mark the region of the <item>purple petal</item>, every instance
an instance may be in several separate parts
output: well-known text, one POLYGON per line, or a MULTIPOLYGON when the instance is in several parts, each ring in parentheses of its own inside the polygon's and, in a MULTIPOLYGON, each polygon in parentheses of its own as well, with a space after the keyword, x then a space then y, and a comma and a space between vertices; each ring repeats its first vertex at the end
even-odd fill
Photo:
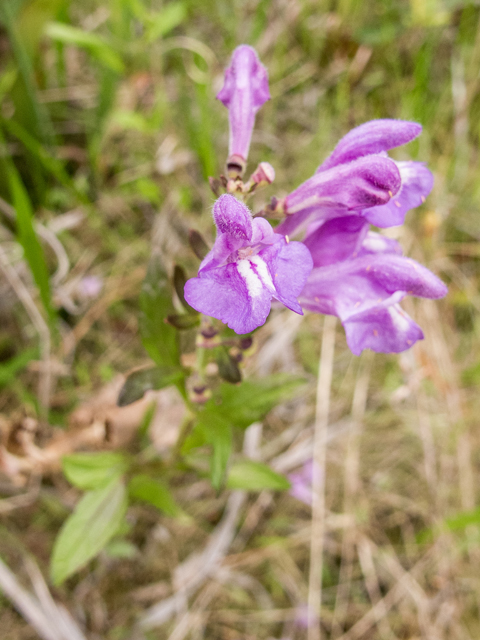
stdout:
POLYGON ((288 479, 289 479, 291 483, 291 487, 288 494, 309 506, 311 506, 312 502, 312 495, 311 482, 307 483, 304 478, 302 473, 293 473, 288 475, 288 479))
POLYGON ((363 241, 361 249, 358 255, 362 255, 382 253, 390 253, 400 255, 403 253, 399 244, 396 240, 388 238, 385 236, 375 232, 368 231, 363 241))
POLYGON ((249 209, 232 195, 228 194, 223 194, 215 203, 213 209, 213 214, 214 220, 219 232, 227 234, 233 238, 245 241, 250 241, 252 237, 252 218, 249 209))
POLYGON ((370 208, 365 211, 365 217, 370 223, 382 228, 403 224, 407 212, 423 203, 433 187, 433 176, 423 163, 415 162, 398 162, 397 165, 400 171, 402 183, 400 190, 387 204, 370 208))
POLYGON ((300 302, 305 309, 339 316, 344 325, 349 346, 355 354, 368 347, 376 351, 398 352, 408 348, 423 335, 415 323, 396 304, 407 294, 421 297, 436 298, 444 296, 447 292, 446 286, 429 270, 412 260, 392 253, 373 253, 350 258, 342 262, 327 266, 314 268, 300 296, 300 302))
POLYGON ((188 280, 184 287, 185 298, 189 305, 201 313, 217 318, 226 324, 238 334, 249 333, 259 326, 264 324, 270 310, 272 294, 264 285, 260 278, 253 268, 249 260, 243 260, 238 263, 231 263, 225 266, 200 273, 199 277, 188 280))
POLYGON ((332 153, 316 171, 324 171, 343 163, 348 163, 360 157, 385 151, 410 142, 420 134, 422 129, 421 125, 413 122, 389 119, 380 119, 367 122, 353 129, 341 139, 332 153))
POLYGON ((260 243, 271 244, 278 241, 281 237, 280 235, 275 233, 269 222, 264 218, 259 217, 253 219, 252 224, 253 231, 251 241, 252 245, 260 243))
POLYGON ((420 328, 397 303, 398 294, 393 294, 390 299, 369 308, 358 314, 353 314, 342 322, 346 333, 347 343, 351 351, 356 355, 360 355, 362 350, 368 348, 376 352, 387 353, 399 353, 409 348, 417 341, 424 338, 424 334, 420 328))
POLYGON ((359 159, 346 165, 342 165, 314 175, 286 197, 285 204, 286 220, 277 228, 277 232, 286 233, 294 233, 311 218, 324 218, 335 217, 342 214, 358 211, 358 215, 363 215, 362 210, 374 206, 386 204, 399 189, 401 185, 400 173, 395 163, 387 157, 376 155, 359 159))
POLYGON ((435 299, 443 297, 447 294, 448 290, 445 284, 428 269, 412 259, 401 256, 389 254, 378 254, 374 257, 367 256, 361 257, 356 261, 355 270, 359 273, 364 272, 367 278, 377 283, 390 293, 400 290, 414 296, 435 299))
POLYGON ((363 219, 357 216, 344 216, 327 221, 323 223, 311 232, 308 232, 303 242, 312 255, 314 267, 319 267, 343 261, 353 255, 357 254, 361 249, 363 241, 367 233, 369 224, 363 219))
POLYGON ((270 97, 268 82, 268 72, 260 62, 254 49, 246 45, 240 45, 233 53, 230 67, 226 69, 224 86, 216 97, 229 109, 230 136, 229 143, 229 156, 237 155, 245 160, 247 159, 256 112, 270 97))
MULTIPOLYGON (((298 314, 303 315, 303 311, 297 300, 298 297, 302 291, 313 267, 313 262, 309 251, 301 242, 286 242, 284 238, 282 242, 274 246, 280 248, 274 265, 273 279, 275 286, 275 290, 274 297, 287 307, 298 314)), ((265 262, 270 263, 268 255, 269 249, 265 249, 258 254, 264 256, 265 262)))

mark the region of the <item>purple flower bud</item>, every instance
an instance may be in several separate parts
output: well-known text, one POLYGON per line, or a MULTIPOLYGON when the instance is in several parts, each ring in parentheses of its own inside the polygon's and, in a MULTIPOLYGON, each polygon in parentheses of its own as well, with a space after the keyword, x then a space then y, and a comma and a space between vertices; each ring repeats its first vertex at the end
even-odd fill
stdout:
POLYGON ((313 176, 285 198, 282 204, 287 217, 276 230, 282 233, 292 235, 301 229, 312 220, 323 221, 340 216, 349 215, 353 212, 381 228, 401 224, 408 210, 422 203, 432 188, 433 176, 422 163, 410 162, 395 163, 387 157, 386 151, 410 141, 420 134, 422 126, 417 123, 397 120, 374 120, 355 128, 342 138, 335 149, 313 176))
POLYGON ((234 50, 230 66, 226 69, 224 85, 217 97, 229 110, 229 126, 230 130, 229 143, 229 159, 226 164, 238 165, 238 174, 243 173, 249 150, 256 113, 265 102, 270 99, 267 70, 260 62, 254 49, 246 45, 241 45, 234 50))
POLYGON ((276 299, 295 312, 303 314, 297 298, 304 286, 312 267, 312 259, 307 248, 301 242, 289 242, 285 237, 275 233, 268 222, 261 218, 252 219, 249 209, 232 195, 225 194, 214 204, 214 218, 218 231, 217 238, 212 249, 202 262, 197 277, 188 280, 185 286, 185 298, 188 304, 200 312, 218 319, 225 323, 238 334, 248 333, 264 323, 270 311, 272 298, 276 299))
POLYGON ((402 256, 398 243, 368 231, 368 223, 351 216, 327 221, 310 230, 304 241, 312 255, 314 266, 300 297, 300 301, 304 309, 339 316, 346 331, 347 343, 356 356, 366 347, 378 352, 402 352, 424 337, 421 328, 398 306, 401 299, 407 295, 430 298, 440 298, 446 295, 448 289, 432 272, 413 260, 402 256))
POLYGON ((225 193, 215 202, 213 210, 213 215, 215 223, 219 232, 225 234, 229 235, 236 239, 247 241, 251 240, 252 236, 252 220, 250 212, 247 207, 235 198, 225 193))
POLYGON ((255 185, 258 187, 267 185, 273 183, 275 176, 275 172, 274 168, 270 163, 266 162, 261 162, 251 176, 249 180, 249 185, 255 185))

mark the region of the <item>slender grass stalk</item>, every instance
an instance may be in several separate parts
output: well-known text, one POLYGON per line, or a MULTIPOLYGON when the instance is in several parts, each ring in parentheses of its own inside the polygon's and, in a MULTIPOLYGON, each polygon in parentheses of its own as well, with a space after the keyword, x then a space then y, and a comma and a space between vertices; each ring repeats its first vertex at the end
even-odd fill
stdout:
POLYGON ((321 640, 321 615, 323 556, 325 525, 325 509, 326 451, 329 408, 334 353, 336 316, 325 316, 317 388, 313 460, 318 472, 313 474, 312 489, 313 494, 310 557, 310 564, 308 602, 309 619, 308 634, 308 640, 321 640))

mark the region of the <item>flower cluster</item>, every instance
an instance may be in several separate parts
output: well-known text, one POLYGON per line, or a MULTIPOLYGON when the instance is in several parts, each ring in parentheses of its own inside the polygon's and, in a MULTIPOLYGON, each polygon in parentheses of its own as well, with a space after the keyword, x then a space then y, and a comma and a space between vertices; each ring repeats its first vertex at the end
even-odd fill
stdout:
POLYGON ((224 86, 217 96, 229 110, 230 135, 227 168, 230 180, 223 179, 228 192, 218 199, 212 210, 218 235, 213 248, 202 262, 197 277, 187 281, 184 298, 196 310, 219 319, 239 334, 250 332, 265 322, 273 298, 301 315, 302 309, 339 316, 345 329, 349 348, 357 355, 366 347, 378 352, 402 352, 423 337, 422 330, 398 304, 407 295, 431 298, 442 298, 447 292, 445 285, 425 267, 404 256, 398 243, 369 229, 371 224, 383 228, 402 224, 408 211, 424 202, 433 185, 433 176, 422 162, 394 162, 386 152, 416 138, 422 130, 418 123, 387 119, 371 121, 357 127, 344 136, 313 176, 281 200, 274 199, 264 212, 285 215, 284 219, 274 230, 265 218, 253 217, 247 207, 231 193, 239 193, 240 199, 259 186, 273 182, 275 170, 267 163, 261 163, 245 186, 241 180, 246 164, 256 112, 269 98, 267 72, 250 46, 242 45, 234 51, 230 68, 226 69, 224 86), (290 242, 289 236, 300 236, 302 241, 290 242))

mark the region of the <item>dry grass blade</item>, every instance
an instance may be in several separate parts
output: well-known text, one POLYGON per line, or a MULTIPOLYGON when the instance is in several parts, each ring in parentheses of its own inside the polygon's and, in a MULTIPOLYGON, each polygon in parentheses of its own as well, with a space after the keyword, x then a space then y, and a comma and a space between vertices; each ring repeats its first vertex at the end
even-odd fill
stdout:
POLYGON ((80 630, 68 611, 61 605, 59 605, 54 601, 40 570, 32 558, 27 557, 25 560, 26 568, 33 586, 35 593, 42 608, 51 625, 56 627, 64 640, 86 640, 84 635, 80 630))
MULTIPOLYGON (((353 395, 351 415, 352 421, 348 434, 344 472, 344 514, 353 515, 355 500, 360 487, 360 479, 359 475, 360 459, 359 446, 363 420, 366 407, 371 368, 373 360, 373 352, 367 351, 361 360, 353 395)), ((342 542, 341 562, 340 573, 332 625, 338 635, 342 634, 341 621, 345 619, 352 576, 355 550, 356 531, 354 527, 345 529, 342 542)))
POLYGON ((43 640, 85 640, 85 636, 78 628, 69 614, 55 603, 38 569, 31 561, 28 567, 38 599, 26 591, 19 583, 14 573, 0 560, 0 588, 21 614, 32 626, 43 640))
POLYGON ((313 451, 314 471, 312 481, 312 519, 310 553, 310 565, 308 603, 309 618, 308 635, 308 640, 320 640, 321 636, 320 625, 320 616, 322 597, 323 552, 325 527, 325 514, 326 448, 331 384, 333 365, 336 321, 335 316, 325 316, 324 323, 317 389, 316 402, 315 429, 313 451), (315 473, 315 464, 317 468, 315 473))
POLYGON ((357 640, 361 638, 375 625, 378 620, 386 615, 390 609, 400 602, 407 594, 407 590, 404 584, 406 580, 413 578, 418 574, 425 570, 426 566, 432 559, 436 550, 433 546, 416 564, 410 572, 406 572, 401 576, 399 580, 382 599, 377 602, 371 609, 344 634, 337 638, 337 640, 357 640))
POLYGON ((40 403, 46 413, 48 410, 50 402, 52 379, 50 362, 51 352, 51 340, 50 331, 46 322, 37 307, 30 293, 13 266, 10 263, 4 250, 0 245, 0 268, 25 309, 39 336, 42 365, 42 370, 39 375, 38 392, 40 403))

